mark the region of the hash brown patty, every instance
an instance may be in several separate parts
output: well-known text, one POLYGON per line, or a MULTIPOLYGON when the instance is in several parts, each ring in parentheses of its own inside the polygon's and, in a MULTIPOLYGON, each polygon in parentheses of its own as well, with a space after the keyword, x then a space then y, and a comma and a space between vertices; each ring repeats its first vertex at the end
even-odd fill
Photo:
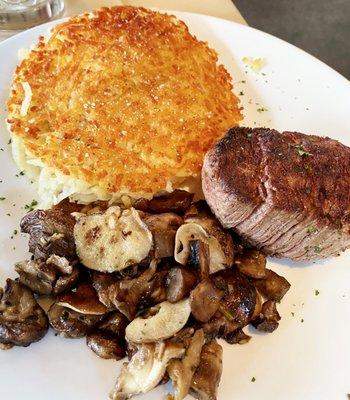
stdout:
MULTIPOLYGON (((231 77, 222 65, 218 65, 216 52, 190 34, 186 25, 173 16, 140 8, 123 6, 103 9, 71 18, 53 28, 48 38, 40 37, 39 42, 17 68, 8 102, 9 126, 12 135, 21 141, 27 157, 34 159, 36 164, 72 181, 83 182, 86 188, 99 188, 98 197, 109 198, 116 195, 149 196, 184 178, 200 176, 203 155, 231 127, 237 125, 241 118, 239 101, 232 91, 231 77)), ((79 196, 79 189, 61 187, 61 191, 79 196)))

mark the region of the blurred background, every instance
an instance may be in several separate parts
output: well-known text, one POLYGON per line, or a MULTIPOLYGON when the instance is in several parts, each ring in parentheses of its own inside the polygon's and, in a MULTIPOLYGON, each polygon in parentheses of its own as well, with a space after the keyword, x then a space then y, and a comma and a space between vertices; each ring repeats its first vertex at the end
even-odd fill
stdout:
POLYGON ((249 25, 274 35, 299 47, 320 59, 345 76, 350 80, 350 0, 233 0, 236 6, 249 25))

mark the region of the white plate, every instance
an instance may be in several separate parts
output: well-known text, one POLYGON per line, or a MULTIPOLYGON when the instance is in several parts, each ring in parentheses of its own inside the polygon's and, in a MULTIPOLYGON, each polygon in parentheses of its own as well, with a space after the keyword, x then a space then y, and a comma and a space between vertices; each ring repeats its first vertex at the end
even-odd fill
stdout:
MULTIPOLYGON (((218 397, 222 400, 280 400, 310 399, 321 400, 345 400, 350 392, 350 252, 325 262, 307 265, 273 261, 269 263, 292 283, 292 287, 279 307, 282 318, 279 329, 275 333, 266 335, 251 331, 253 338, 247 345, 224 345, 224 368, 218 397), (315 297, 315 290, 321 293, 315 297)), ((176 13, 200 39, 205 40, 219 52, 221 60, 234 77, 236 93, 243 92, 242 101, 246 116, 244 123, 253 126, 265 126, 330 136, 350 145, 350 85, 347 80, 319 61, 287 43, 254 29, 215 18, 185 13, 176 13), (257 75, 242 63, 243 56, 264 57, 268 65, 257 75), (269 110, 260 113, 256 110, 262 107, 269 110)), ((86 346, 83 340, 60 339, 50 332, 43 340, 26 348, 15 348, 6 352, 0 352, 0 399, 71 400, 76 399, 93 400, 106 398, 117 376, 121 363, 99 359, 86 346)), ((19 48, 28 47, 35 41, 38 35, 46 33, 52 23, 31 29, 0 44, 0 93, 1 147, 5 150, 0 152, 0 195, 7 199, 0 202, 1 221, 0 230, 0 284, 9 276, 14 277, 13 263, 26 257, 27 238, 16 235, 11 239, 12 231, 18 228, 20 216, 24 214, 24 205, 36 197, 26 177, 15 176, 18 171, 11 160, 5 123, 5 103, 13 71, 18 61, 17 52, 19 48)), ((140 399, 161 399, 169 387, 165 385, 140 399)))

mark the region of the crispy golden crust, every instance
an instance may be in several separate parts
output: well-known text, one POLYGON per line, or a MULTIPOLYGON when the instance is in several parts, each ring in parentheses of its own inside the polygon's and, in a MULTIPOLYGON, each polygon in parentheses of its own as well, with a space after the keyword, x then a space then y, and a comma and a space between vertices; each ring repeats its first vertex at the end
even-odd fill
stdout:
POLYGON ((197 176, 200 172, 203 155, 228 128, 237 124, 241 119, 238 101, 232 92, 231 77, 222 65, 217 65, 217 53, 190 34, 186 25, 172 16, 134 7, 101 8, 93 13, 75 17, 55 27, 46 43, 42 37, 27 59, 23 60, 17 68, 8 104, 10 131, 22 139, 27 150, 46 165, 52 167, 68 176, 80 179, 92 185, 97 185, 108 193, 151 193, 165 188, 167 182, 175 177, 197 176), (23 116, 23 100, 25 96, 23 82, 29 82, 32 94, 27 114, 23 116))

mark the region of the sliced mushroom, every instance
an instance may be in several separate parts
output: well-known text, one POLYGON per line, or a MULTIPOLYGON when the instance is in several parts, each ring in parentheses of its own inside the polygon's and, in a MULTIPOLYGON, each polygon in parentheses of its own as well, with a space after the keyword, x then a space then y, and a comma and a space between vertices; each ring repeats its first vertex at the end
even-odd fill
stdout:
POLYGON ((118 271, 140 262, 148 256, 152 247, 153 241, 152 234, 147 226, 141 219, 138 211, 133 208, 122 211, 119 207, 114 206, 109 208, 103 213, 84 215, 79 218, 74 228, 74 237, 78 256, 82 263, 87 267, 95 270, 107 272, 118 271))
POLYGON ((266 299, 278 301, 282 300, 282 299, 289 289, 291 285, 289 283, 285 278, 279 275, 273 271, 266 269, 266 275, 265 279, 258 280, 254 282, 254 284, 258 290, 266 299))
POLYGON ((257 250, 246 250, 241 254, 237 254, 235 260, 235 264, 239 270, 239 271, 248 276, 256 279, 260 279, 265 278, 266 274, 266 257, 262 253, 257 250))
POLYGON ((195 319, 201 322, 207 322, 216 312, 219 308, 220 302, 224 295, 224 291, 220 290, 209 280, 206 280, 199 283, 192 291, 190 296, 190 300, 191 312, 195 319))
POLYGON ((152 234, 154 243, 152 253, 152 258, 158 259, 168 257, 172 257, 174 253, 175 239, 176 232, 179 227, 183 222, 182 218, 177 215, 173 213, 164 213, 160 214, 149 214, 142 217, 143 222, 145 222, 152 234))
POLYGON ((196 370, 192 380, 190 393, 196 398, 200 400, 217 400, 217 392, 222 373, 222 347, 214 340, 209 343, 204 345, 201 353, 199 366, 196 370))
POLYGON ((79 275, 79 269, 77 266, 73 266, 65 257, 60 257, 56 255, 53 255, 45 260, 28 260, 16 263, 15 268, 16 271, 19 275, 20 282, 31 289, 34 293, 45 295, 58 294, 71 288, 78 281, 79 275))
POLYGON ((107 288, 108 293, 108 297, 113 305, 131 321, 136 315, 138 305, 140 304, 141 300, 150 296, 153 288, 153 279, 155 275, 157 266, 155 261, 152 261, 149 268, 144 271, 141 275, 133 279, 125 278, 116 282, 107 288))
POLYGON ((183 265, 187 265, 190 255, 190 241, 199 240, 209 245, 210 263, 209 267, 210 273, 214 273, 220 270, 232 266, 233 262, 234 248, 232 239, 228 232, 223 230, 215 218, 207 216, 208 217, 186 217, 185 222, 177 231, 175 239, 175 252, 174 256, 176 261, 183 265))
POLYGON ((193 268, 199 271, 199 275, 201 280, 208 279, 210 272, 210 260, 209 245, 201 240, 190 240, 189 245, 190 253, 187 262, 188 267, 193 268))
POLYGON ((102 315, 106 314, 107 310, 106 306, 99 301, 97 294, 93 287, 90 283, 83 282, 73 291, 63 294, 58 297, 57 305, 71 309, 79 313, 93 315, 102 315))
POLYGON ((21 346, 27 346, 34 342, 39 341, 46 333, 48 329, 48 321, 43 309, 39 306, 30 290, 19 282, 9 279, 7 279, 5 288, 0 300, 0 343, 3 345, 2 348, 9 348, 14 345, 21 346))
POLYGON ((167 300, 172 303, 178 302, 189 295, 191 290, 195 285, 197 281, 196 277, 193 273, 186 269, 181 267, 174 267, 169 270, 167 275, 166 282, 166 292, 167 300))
POLYGON ((22 219, 20 224, 22 232, 30 234, 29 245, 29 250, 34 255, 34 259, 47 259, 50 255, 54 254, 58 256, 65 257, 71 260, 76 258, 74 238, 73 237, 73 229, 75 224, 75 220, 71 213, 80 210, 81 206, 65 201, 48 210, 35 210, 25 215, 22 219))
POLYGON ((169 361, 173 359, 182 357, 185 351, 184 347, 176 343, 167 343, 161 342, 159 343, 143 344, 139 349, 132 357, 129 363, 124 363, 115 387, 109 397, 113 400, 124 400, 131 397, 136 394, 145 393, 156 387, 161 381, 166 371, 169 361))
POLYGON ((175 360, 171 360, 167 368, 167 371, 174 387, 175 393, 174 400, 180 400, 184 399, 189 392, 191 385, 192 380, 194 373, 198 366, 200 361, 201 351, 204 344, 204 334, 202 329, 196 331, 191 339, 188 347, 184 356, 181 361, 176 359, 175 360))
POLYGON ((139 317, 133 320, 126 328, 126 340, 137 343, 148 343, 167 339, 171 337, 182 329, 188 320, 191 310, 188 299, 186 299, 176 303, 164 302, 155 307, 156 313, 150 317, 146 319, 139 317))
POLYGON ((95 324, 101 320, 102 316, 94 314, 95 315, 83 314, 78 312, 73 310, 73 309, 61 306, 55 303, 49 308, 48 315, 50 324, 55 331, 59 333, 60 336, 68 338, 80 338, 85 336, 91 331, 95 324))
POLYGON ((261 312, 252 322, 252 324, 257 330, 270 333, 277 329, 279 325, 279 321, 281 318, 277 310, 276 305, 276 301, 268 300, 263 304, 261 312))
POLYGON ((142 198, 138 200, 133 204, 135 208, 146 212, 157 213, 164 213, 171 212, 179 214, 183 214, 190 206, 194 195, 193 194, 183 190, 175 190, 172 192, 162 192, 155 194, 151 200, 149 200, 142 198))

